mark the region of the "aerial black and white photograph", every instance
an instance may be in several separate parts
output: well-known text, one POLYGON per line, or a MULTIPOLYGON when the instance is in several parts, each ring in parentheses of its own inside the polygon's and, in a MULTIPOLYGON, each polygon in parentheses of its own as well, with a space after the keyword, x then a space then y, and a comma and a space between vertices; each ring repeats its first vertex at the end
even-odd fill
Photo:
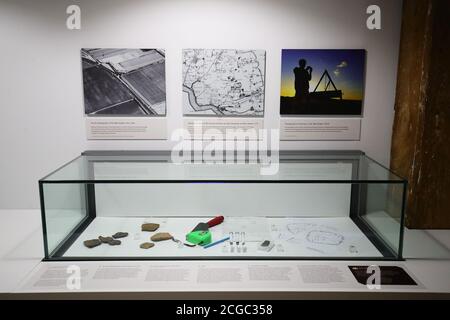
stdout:
POLYGON ((165 64, 165 51, 160 49, 130 49, 108 48, 96 48, 86 49, 81 49, 84 96, 84 110, 86 115, 91 116, 164 116, 166 111, 165 64))

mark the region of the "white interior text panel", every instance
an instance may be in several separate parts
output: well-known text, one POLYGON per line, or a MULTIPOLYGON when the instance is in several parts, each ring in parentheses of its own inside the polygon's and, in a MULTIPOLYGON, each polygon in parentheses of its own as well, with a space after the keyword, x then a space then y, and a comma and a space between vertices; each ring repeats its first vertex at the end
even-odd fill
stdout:
POLYGON ((184 129, 188 131, 190 136, 189 138, 193 140, 211 139, 222 140, 259 140, 259 130, 264 128, 264 119, 261 117, 248 117, 244 118, 236 117, 219 118, 215 117, 214 118, 202 117, 186 117, 184 120, 184 129))
POLYGON ((87 139, 90 140, 167 140, 167 121, 165 117, 86 117, 86 125, 87 139))
POLYGON ((296 118, 286 117, 280 119, 280 139, 285 141, 292 140, 336 140, 341 141, 345 140, 352 141, 356 141, 360 140, 361 122, 361 118, 296 118))

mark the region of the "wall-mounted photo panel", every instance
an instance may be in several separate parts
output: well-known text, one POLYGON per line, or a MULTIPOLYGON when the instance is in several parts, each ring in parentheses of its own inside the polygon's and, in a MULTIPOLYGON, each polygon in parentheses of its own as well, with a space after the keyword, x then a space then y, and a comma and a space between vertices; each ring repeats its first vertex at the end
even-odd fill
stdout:
POLYGON ((239 117, 264 117, 265 79, 265 50, 213 49, 183 49, 183 58, 182 74, 183 84, 183 112, 185 116, 239 117))
POLYGON ((108 48, 81 49, 84 96, 84 111, 86 116, 86 131, 88 140, 159 140, 167 138, 166 115, 165 62, 165 51, 160 49, 130 49, 108 48))
POLYGON ((85 114, 89 116, 125 116, 129 117, 140 116, 164 116, 166 111, 165 66, 165 55, 164 50, 156 49, 126 49, 97 48, 93 49, 81 49, 84 95, 84 106, 85 114))
POLYGON ((361 116, 363 109, 365 66, 365 50, 355 49, 332 49, 328 50, 318 49, 283 49, 282 54, 282 70, 281 79, 280 112, 281 116, 297 116, 301 117, 308 116, 344 116, 361 116))

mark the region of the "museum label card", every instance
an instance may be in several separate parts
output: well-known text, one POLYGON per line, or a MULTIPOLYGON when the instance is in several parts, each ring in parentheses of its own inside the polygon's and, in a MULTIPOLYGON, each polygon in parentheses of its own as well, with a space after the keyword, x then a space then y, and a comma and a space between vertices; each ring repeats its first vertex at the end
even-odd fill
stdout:
MULTIPOLYGON (((396 266, 380 266, 380 285, 398 285, 417 286, 416 282, 402 267, 396 266)), ((367 270, 369 266, 349 266, 349 268, 356 279, 359 283, 363 284, 367 284, 369 278, 373 273, 367 270)))
POLYGON ((263 118, 235 118, 231 117, 225 118, 226 117, 218 118, 186 117, 184 120, 184 128, 189 134, 188 138, 192 140, 209 140, 213 139, 222 140, 256 140, 260 139, 259 136, 260 129, 263 129, 264 122, 263 118))
POLYGON ((296 118, 286 117, 280 119, 280 139, 285 141, 288 140, 336 140, 341 141, 345 140, 354 141, 360 140, 361 122, 361 118, 296 118))
POLYGON ((88 117, 86 120, 87 140, 162 140, 167 139, 167 122, 165 117, 100 117, 88 117))

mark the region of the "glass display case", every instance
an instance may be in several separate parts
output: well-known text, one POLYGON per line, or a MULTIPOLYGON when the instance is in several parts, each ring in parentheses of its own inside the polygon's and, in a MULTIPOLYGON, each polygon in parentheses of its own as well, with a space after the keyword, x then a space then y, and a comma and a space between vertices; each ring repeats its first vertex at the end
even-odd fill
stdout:
POLYGON ((150 152, 88 151, 39 181, 45 253, 45 260, 202 259, 313 259, 374 260, 402 260, 403 219, 405 202, 405 190, 407 182, 359 151, 326 151, 281 152, 272 174, 263 173, 261 162, 208 163, 191 161, 173 162, 170 152, 150 152))

